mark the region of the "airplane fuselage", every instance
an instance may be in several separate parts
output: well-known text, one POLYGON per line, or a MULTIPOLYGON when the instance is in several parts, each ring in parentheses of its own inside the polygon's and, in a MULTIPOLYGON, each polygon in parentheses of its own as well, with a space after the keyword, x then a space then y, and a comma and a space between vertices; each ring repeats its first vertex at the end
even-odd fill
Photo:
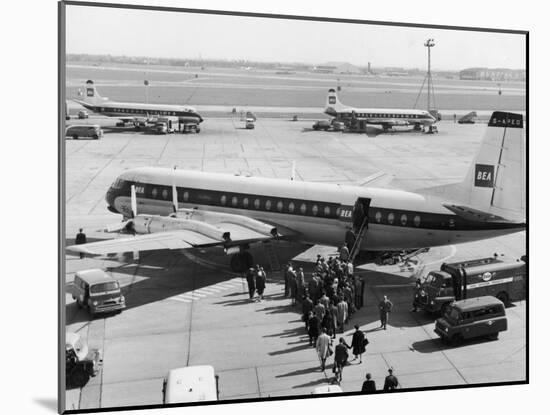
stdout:
POLYGON ((129 170, 118 177, 107 193, 106 200, 110 210, 128 217, 131 213, 130 186, 135 185, 139 213, 155 215, 167 215, 172 212, 172 184, 176 184, 179 208, 196 208, 200 210, 238 214, 276 225, 283 235, 286 227, 300 242, 341 246, 344 241, 347 230, 353 227, 357 203, 368 201, 368 230, 361 246, 361 250, 398 250, 437 246, 481 240, 524 230, 524 224, 478 222, 458 216, 443 206, 441 200, 415 193, 397 190, 241 176, 147 167, 129 170))
POLYGON ((107 100, 97 103, 93 103, 77 100, 77 102, 92 112, 111 117, 126 117, 145 118, 162 116, 167 117, 171 116, 174 117, 194 119, 198 123, 203 121, 202 117, 192 108, 178 105, 156 104, 131 103, 117 102, 107 100))
POLYGON ((333 116, 342 121, 351 121, 355 118, 357 120, 365 120, 367 124, 420 125, 428 126, 436 122, 435 118, 426 111, 420 110, 379 109, 369 108, 348 108, 336 110, 333 108, 328 108, 324 111, 328 115, 333 116))

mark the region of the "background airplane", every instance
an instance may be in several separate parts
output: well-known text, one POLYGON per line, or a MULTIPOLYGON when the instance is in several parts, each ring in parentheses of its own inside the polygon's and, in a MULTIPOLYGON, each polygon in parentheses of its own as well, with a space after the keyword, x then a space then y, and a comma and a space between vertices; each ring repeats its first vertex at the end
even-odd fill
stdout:
POLYGON ((428 111, 415 109, 394 109, 372 108, 357 108, 346 106, 339 101, 336 91, 331 88, 328 93, 324 112, 328 115, 335 117, 337 120, 342 121, 353 127, 360 123, 381 125, 385 131, 395 126, 400 126, 413 125, 418 131, 424 126, 429 126, 435 123, 436 119, 428 111))
POLYGON ((415 249, 481 240, 520 231, 525 228, 525 154, 522 115, 495 111, 491 117, 479 151, 462 182, 413 192, 373 187, 383 177, 376 175, 357 186, 238 176, 150 167, 132 169, 121 174, 107 192, 106 199, 110 211, 122 214, 126 221, 114 227, 139 234, 135 236, 68 247, 70 251, 92 254, 102 254, 142 250, 222 246, 233 256, 230 266, 237 271, 243 271, 253 260, 247 250, 250 244, 279 237, 291 238, 304 243, 340 246, 345 242, 350 245, 352 258, 360 251, 391 251, 415 249), (137 206, 143 215, 136 215, 137 206))
POLYGON ((164 104, 136 103, 129 103, 112 101, 105 97, 100 96, 92 80, 88 80, 86 84, 84 98, 73 100, 94 113, 101 114, 110 117, 115 117, 126 123, 133 123, 137 127, 156 122, 159 117, 174 117, 181 121, 199 123, 203 121, 202 117, 194 108, 187 106, 164 104))

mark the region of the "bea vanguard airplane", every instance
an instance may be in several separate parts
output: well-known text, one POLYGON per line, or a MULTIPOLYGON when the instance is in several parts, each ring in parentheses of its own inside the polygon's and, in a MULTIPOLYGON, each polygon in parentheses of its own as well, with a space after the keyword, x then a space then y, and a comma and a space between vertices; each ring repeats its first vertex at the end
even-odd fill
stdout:
POLYGON ((67 247, 70 251, 100 255, 122 252, 221 246, 232 256, 231 268, 242 271, 252 260, 246 249, 252 243, 284 237, 306 243, 341 246, 351 232, 354 237, 352 251, 377 251, 415 249, 487 239, 520 231, 525 228, 525 150, 522 114, 493 112, 479 151, 462 182, 413 192, 375 187, 381 176, 365 180, 361 186, 320 183, 186 171, 155 167, 135 168, 122 173, 105 194, 109 210, 123 215, 124 221, 107 229, 128 231, 132 236, 67 247))
POLYGON ((176 117, 187 122, 201 123, 203 119, 194 108, 186 106, 166 104, 130 103, 112 101, 105 97, 101 97, 98 92, 92 80, 87 80, 85 90, 85 95, 83 99, 73 99, 78 103, 90 111, 110 117, 116 117, 125 123, 132 122, 136 127, 145 125, 149 123, 155 122, 158 117, 176 117))
POLYGON ((381 125, 385 131, 395 126, 403 126, 412 125, 418 130, 425 126, 430 126, 437 121, 428 111, 415 109, 394 109, 372 108, 357 108, 346 106, 339 101, 336 91, 333 89, 329 89, 324 112, 328 115, 332 116, 340 120, 352 123, 358 123, 362 122, 369 124, 381 125))

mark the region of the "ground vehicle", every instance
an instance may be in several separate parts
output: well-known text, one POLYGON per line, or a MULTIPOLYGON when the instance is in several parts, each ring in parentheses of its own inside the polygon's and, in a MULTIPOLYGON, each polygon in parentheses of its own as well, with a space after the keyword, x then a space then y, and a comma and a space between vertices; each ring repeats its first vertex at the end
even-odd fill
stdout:
POLYGON ((314 123, 312 127, 315 130, 323 130, 328 131, 330 128, 330 122, 327 120, 319 120, 314 123))
POLYGON ((460 124, 474 124, 475 122, 475 117, 477 117, 477 113, 474 111, 472 111, 459 119, 458 122, 460 124))
POLYGON ((254 123, 254 119, 250 118, 247 118, 245 122, 245 128, 248 129, 254 129, 255 127, 254 123))
POLYGON ((181 125, 183 125, 183 126, 181 130, 182 133, 198 133, 200 132, 200 128, 198 124, 196 123, 186 123, 181 125))
POLYGON ((495 297, 487 296, 483 296, 474 298, 453 302, 448 309, 442 318, 439 318, 436 322, 434 331, 441 337, 443 341, 449 341, 455 344, 462 340, 487 336, 493 339, 498 339, 499 332, 507 330, 507 321, 504 304, 495 297))
POLYGON ((103 131, 99 125, 95 125, 89 124, 90 125, 83 124, 85 125, 71 125, 66 128, 66 132, 65 136, 74 138, 72 139, 85 138, 89 138, 98 139, 103 136, 103 131))
POLYGON ((87 111, 83 110, 82 110, 78 112, 78 119, 85 119, 89 118, 89 115, 87 111))
POLYGON ((174 403, 205 401, 215 401, 219 399, 218 380, 218 375, 215 375, 214 368, 208 365, 202 365, 200 366, 189 366, 170 370, 163 383, 163 401, 165 404, 174 403))
POLYGON ((173 133, 174 131, 175 130, 171 127, 165 122, 164 122, 160 121, 162 122, 157 122, 155 125, 155 131, 159 134, 164 134, 173 133))
POLYGON ((427 134, 431 134, 438 133, 438 129, 437 126, 433 125, 429 125, 427 130, 425 130, 426 135, 427 134))
POLYGON ((76 301, 77 306, 82 307, 88 307, 91 315, 114 311, 120 311, 126 307, 125 298, 122 294, 119 284, 115 279, 99 269, 92 269, 79 271, 75 274, 74 283, 74 291, 72 296, 76 301))
POLYGON ((345 125, 342 121, 338 121, 338 120, 334 118, 331 122, 330 124, 333 131, 344 131, 345 127, 345 125))
POLYGON ((98 350, 89 351, 87 344, 85 344, 77 333, 68 332, 66 335, 65 347, 66 351, 66 381, 67 385, 82 387, 87 383, 90 377, 94 376, 98 373, 101 362, 101 352, 98 350))
POLYGON ((414 304, 420 308, 430 312, 443 312, 455 300, 459 300, 487 295, 495 296, 506 305, 511 301, 517 301, 525 298, 526 286, 526 264, 522 261, 513 261, 502 259, 498 257, 489 257, 480 259, 441 265, 440 271, 433 271, 429 273, 421 284, 420 289, 415 294, 414 304))

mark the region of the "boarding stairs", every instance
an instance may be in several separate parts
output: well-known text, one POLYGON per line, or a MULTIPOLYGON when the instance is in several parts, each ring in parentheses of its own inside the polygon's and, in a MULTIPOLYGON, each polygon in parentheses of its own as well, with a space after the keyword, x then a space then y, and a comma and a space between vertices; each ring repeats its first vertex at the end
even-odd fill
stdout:
POLYGON ((368 218, 366 215, 363 220, 360 228, 358 232, 351 250, 350 249, 350 254, 349 259, 352 264, 359 253, 362 242, 366 235, 368 228, 368 218))
POLYGON ((281 266, 273 244, 271 241, 267 241, 263 243, 264 249, 269 262, 270 270, 273 272, 279 271, 281 270, 281 266))

